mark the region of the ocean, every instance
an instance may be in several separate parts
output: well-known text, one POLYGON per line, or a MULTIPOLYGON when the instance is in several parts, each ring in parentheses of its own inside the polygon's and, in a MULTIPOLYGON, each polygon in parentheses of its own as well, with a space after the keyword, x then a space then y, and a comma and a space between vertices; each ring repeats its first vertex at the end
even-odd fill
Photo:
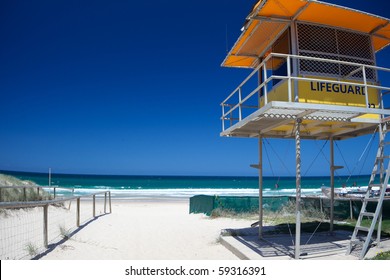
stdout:
MULTIPOLYGON (((51 185, 67 188, 75 188, 75 194, 88 194, 97 191, 110 190, 113 197, 127 199, 143 197, 154 197, 158 198, 162 197, 183 198, 201 194, 206 195, 231 196, 258 196, 258 177, 228 176, 145 176, 123 175, 93 175, 71 174, 63 174, 51 173, 51 185)), ((264 196, 286 196, 295 194, 295 177, 266 177, 264 179, 264 196)), ((303 177, 301 181, 302 195, 320 194, 322 186, 329 186, 330 182, 330 176, 303 177)), ((30 180, 41 186, 48 186, 49 173, 12 172, 14 171, 0 171, 0 173, 13 176, 22 180, 30 180)), ((350 177, 344 176, 335 176, 335 187, 342 187, 343 183, 350 187, 354 183, 359 186, 367 186, 369 179, 368 175, 350 177)))

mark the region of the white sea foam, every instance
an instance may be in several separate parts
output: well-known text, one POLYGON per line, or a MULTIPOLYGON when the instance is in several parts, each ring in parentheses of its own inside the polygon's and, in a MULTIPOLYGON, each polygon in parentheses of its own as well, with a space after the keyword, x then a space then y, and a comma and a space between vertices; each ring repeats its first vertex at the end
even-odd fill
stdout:
MULTIPOLYGON (((204 188, 194 189, 133 189, 129 190, 123 189, 114 189, 99 187, 99 191, 105 190, 110 191, 113 198, 127 199, 144 197, 147 198, 188 198, 196 195, 221 196, 258 196, 259 192, 257 189, 233 189, 229 188, 223 189, 208 189, 204 188)), ((282 189, 278 190, 264 189, 263 194, 265 196, 282 196, 295 195, 295 189, 282 189)), ((81 195, 90 194, 97 191, 96 187, 95 189, 75 189, 74 195, 81 195)), ((321 190, 317 189, 302 189, 302 195, 319 194, 321 190)))

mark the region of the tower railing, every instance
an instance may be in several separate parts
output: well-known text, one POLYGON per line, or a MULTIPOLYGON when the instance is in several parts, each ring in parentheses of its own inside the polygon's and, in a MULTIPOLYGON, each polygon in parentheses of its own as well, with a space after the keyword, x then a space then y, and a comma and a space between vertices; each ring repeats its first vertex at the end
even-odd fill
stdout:
MULTIPOLYGON (((231 92, 225 100, 221 103, 222 111, 222 131, 224 131, 272 101, 301 102, 300 98, 303 94, 298 87, 298 82, 302 81, 311 82, 311 86, 315 86, 318 91, 330 89, 336 89, 343 94, 346 89, 353 89, 355 94, 365 96, 364 101, 360 104, 353 104, 348 106, 354 106, 381 109, 385 109, 382 101, 382 97, 390 92, 390 87, 383 86, 376 80, 390 81, 390 69, 376 66, 344 61, 315 57, 288 54, 274 53, 270 53, 244 80, 236 89, 231 92), (372 95, 377 95, 378 104, 374 104, 369 101, 376 97, 372 95), (277 95, 274 91, 278 91, 277 95)), ((332 105, 341 105, 336 103, 332 105)))

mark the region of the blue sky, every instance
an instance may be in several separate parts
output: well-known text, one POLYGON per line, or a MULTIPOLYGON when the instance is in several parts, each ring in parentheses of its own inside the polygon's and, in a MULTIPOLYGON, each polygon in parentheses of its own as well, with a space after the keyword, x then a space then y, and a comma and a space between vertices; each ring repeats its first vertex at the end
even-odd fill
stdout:
MULTIPOLYGON (((54 172, 65 173, 151 175, 257 175, 248 165, 258 162, 257 140, 224 138, 219 137, 221 128, 219 104, 243 79, 249 72, 242 69, 230 69, 219 67, 226 54, 226 44, 230 48, 238 37, 245 19, 255 1, 228 0, 168 1, 98 1, 26 1, 4 0, 0 3, 0 89, 1 105, 0 170, 46 172, 50 166, 54 172)), ((295 162, 293 141, 269 140, 279 156, 267 147, 273 166, 265 165, 265 174, 294 175, 295 162), (283 158, 286 162, 281 164, 277 157, 283 158)), ((328 175, 328 145, 310 169, 311 163, 325 142, 304 141, 302 170, 305 175, 328 175)), ((338 146, 344 153, 340 156, 336 147, 336 164, 345 166, 343 156, 350 170, 354 169, 371 136, 339 142, 338 146)), ((335 1, 331 3, 343 5, 388 17, 390 13, 387 1, 335 1)), ((376 150, 375 144, 364 167, 361 160, 354 173, 370 173, 376 150)), ((390 67, 390 49, 378 54, 378 65, 390 67)), ((345 168, 340 174, 350 174, 345 168)))

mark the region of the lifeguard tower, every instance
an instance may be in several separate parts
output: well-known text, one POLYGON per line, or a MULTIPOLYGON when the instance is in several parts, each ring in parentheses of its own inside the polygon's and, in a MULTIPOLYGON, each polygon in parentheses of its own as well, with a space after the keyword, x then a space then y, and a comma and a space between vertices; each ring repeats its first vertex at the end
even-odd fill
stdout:
MULTIPOLYGON (((334 172, 338 167, 334 165, 333 154, 333 140, 340 140, 372 133, 379 128, 380 142, 371 178, 358 221, 347 250, 347 255, 357 246, 361 246, 361 259, 372 243, 371 238, 376 224, 381 225, 381 209, 386 187, 389 180, 389 170, 384 147, 390 143, 384 140, 389 127, 387 122, 390 111, 384 107, 383 97, 390 92, 390 69, 377 66, 375 54, 390 45, 390 21, 385 18, 352 9, 314 0, 260 0, 254 6, 247 18, 241 34, 223 62, 221 66, 254 69, 251 73, 222 103, 222 129, 221 136, 228 137, 259 138, 259 162, 257 166, 259 171, 259 238, 263 235, 263 221, 262 138, 294 138, 296 146, 296 212, 295 259, 300 258, 300 223, 301 177, 300 139, 330 139, 331 210, 330 211, 330 231, 333 231, 334 172), (380 178, 380 196, 373 198, 369 195, 377 173, 380 178), (377 201, 376 211, 372 213, 366 212, 366 206, 369 201, 377 201), (373 223, 368 227, 364 227, 360 224, 365 217, 369 217, 373 223), (361 232, 366 232, 365 237, 361 238, 361 232)), ((375 241, 380 242, 380 233, 375 241)))

